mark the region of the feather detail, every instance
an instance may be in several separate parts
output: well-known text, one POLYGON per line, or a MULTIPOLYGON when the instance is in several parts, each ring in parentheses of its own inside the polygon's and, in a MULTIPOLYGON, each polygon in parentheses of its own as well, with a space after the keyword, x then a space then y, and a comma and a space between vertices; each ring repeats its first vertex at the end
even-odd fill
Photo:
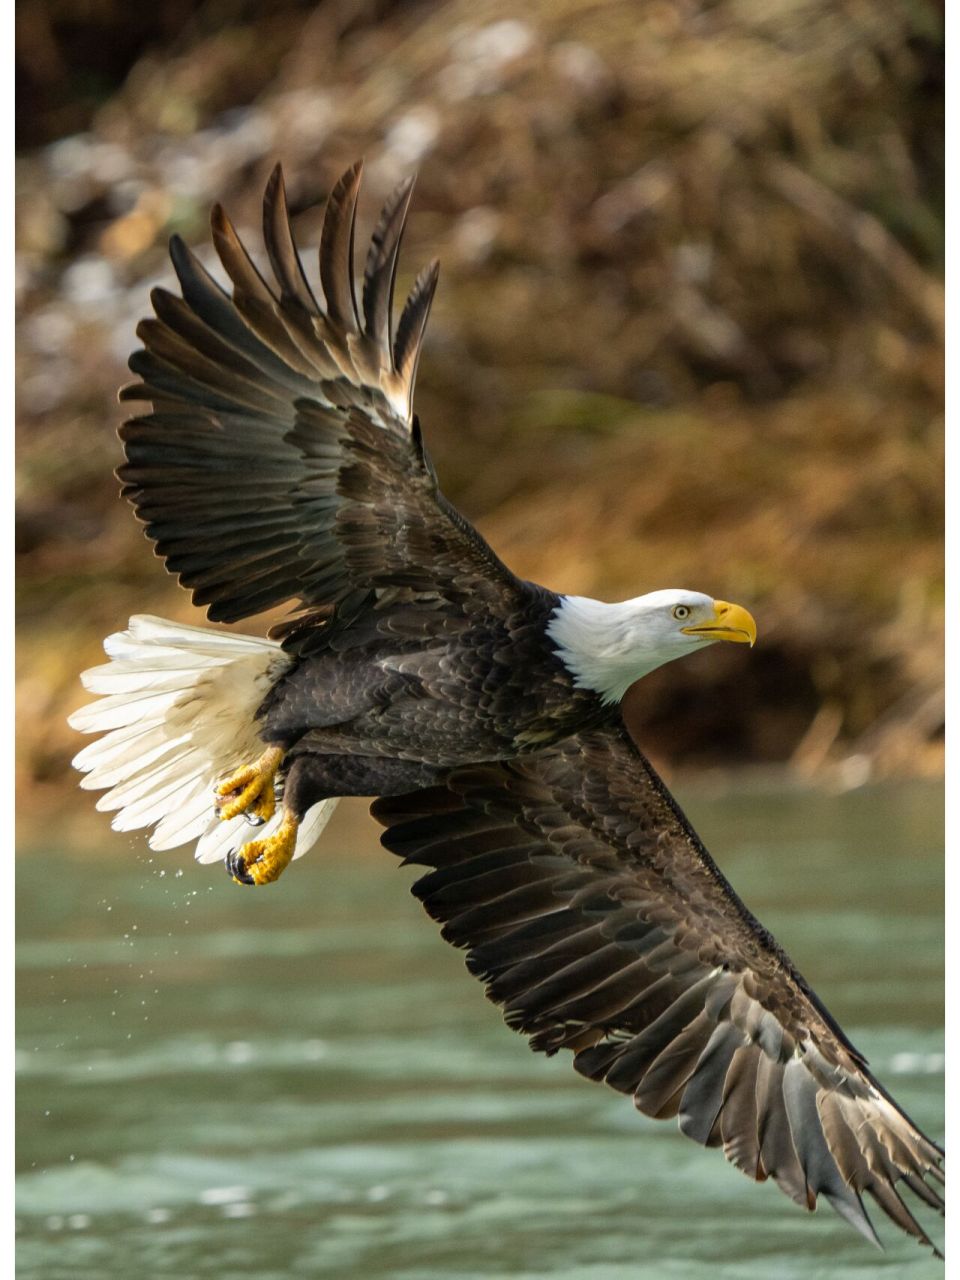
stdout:
POLYGON ((416 177, 412 175, 398 186, 385 204, 373 234, 366 262, 362 296, 365 332, 376 353, 378 367, 393 371, 392 337, 390 332, 395 282, 401 241, 416 177))
POLYGON ((733 892, 671 796, 621 725, 613 723, 511 761, 453 769, 442 786, 375 802, 373 816, 387 828, 381 841, 406 862, 427 868, 412 888, 447 940, 467 951, 467 969, 483 980, 510 1027, 527 1035, 531 1048, 548 1053, 568 1048, 577 1072, 631 1096, 636 1107, 653 1118, 677 1117, 681 1132, 723 1155, 753 1180, 771 1179, 802 1208, 813 1211, 820 1196, 868 1241, 878 1242, 864 1204, 865 1193, 904 1231, 930 1246, 929 1231, 900 1196, 907 1188, 925 1211, 942 1212, 943 1152, 915 1126, 871 1076, 866 1063, 782 951, 733 892))
MULTIPOLYGON (((83 673, 84 687, 102 697, 71 715, 69 724, 79 731, 104 735, 78 753, 73 764, 87 774, 81 785, 105 791, 96 808, 116 811, 112 825, 121 832, 153 826, 149 847, 160 850, 198 841, 198 855, 203 861, 214 847, 221 858, 251 833, 243 817, 223 824, 214 811, 213 791, 217 778, 259 755, 264 745, 257 732, 256 712, 267 691, 292 662, 275 641, 213 631, 139 614, 131 619, 127 630, 108 637, 103 646, 112 661, 83 673)), ((300 826, 297 857, 314 843, 332 807, 317 806, 300 826)))
POLYGON ((391 403, 395 403, 398 393, 402 395, 407 418, 412 417, 412 400, 423 339, 439 277, 440 264, 438 260, 432 260, 419 274, 405 303, 398 323, 393 356, 395 374, 391 387, 391 403))
POLYGON ((354 243, 357 202, 363 166, 362 159, 346 171, 335 185, 329 197, 322 231, 319 258, 320 274, 330 323, 345 333, 358 332, 360 324, 353 282, 354 243))
POLYGON ((213 621, 232 622, 292 600, 321 622, 351 591, 377 589, 381 570, 397 584, 453 599, 457 609, 507 597, 518 585, 474 531, 452 511, 439 494, 412 409, 414 379, 438 272, 435 262, 419 274, 394 329, 392 313, 400 247, 414 180, 403 180, 384 204, 367 253, 360 299, 354 282, 354 239, 362 166, 358 161, 330 191, 321 232, 319 266, 322 300, 311 288, 296 246, 281 169, 273 170, 263 197, 263 238, 270 266, 269 281, 254 264, 220 205, 211 214, 212 239, 233 291, 225 290, 177 235, 170 239, 170 254, 183 296, 158 288, 151 293, 155 314, 137 328, 143 346, 129 360, 140 380, 121 390, 121 400, 152 401, 152 410, 126 422, 120 430, 127 460, 116 473, 158 553, 213 621))

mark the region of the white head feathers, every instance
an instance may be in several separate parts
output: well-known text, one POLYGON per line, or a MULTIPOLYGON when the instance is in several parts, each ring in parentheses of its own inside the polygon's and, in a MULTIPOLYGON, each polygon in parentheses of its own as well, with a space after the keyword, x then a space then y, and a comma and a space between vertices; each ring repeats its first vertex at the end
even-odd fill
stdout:
POLYGON ((627 601, 610 604, 583 597, 563 596, 546 630, 556 645, 559 656, 573 676, 576 686, 595 690, 606 704, 620 701, 632 683, 658 667, 711 642, 722 639, 754 642, 757 630, 751 616, 739 606, 715 600, 703 593, 673 589, 656 591, 627 601))

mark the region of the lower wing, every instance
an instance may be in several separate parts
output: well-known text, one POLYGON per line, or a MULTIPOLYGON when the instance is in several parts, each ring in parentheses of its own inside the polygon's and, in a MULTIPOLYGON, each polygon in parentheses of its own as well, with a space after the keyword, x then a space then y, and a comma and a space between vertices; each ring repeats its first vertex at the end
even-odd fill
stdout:
POLYGON ((431 868, 412 888, 450 943, 467 950, 467 968, 485 983, 488 997, 504 1008, 507 1024, 530 1037, 531 1047, 550 1053, 569 1048, 578 1072, 632 1095, 638 1109, 655 1118, 678 1117, 680 1130, 704 1145, 722 1147, 725 1157, 756 1181, 772 1178, 795 1202, 812 1211, 819 1195, 872 1242, 879 1243, 862 1201, 865 1192, 908 1234, 935 1247, 902 1194, 903 1190, 942 1215, 943 1151, 922 1134, 868 1071, 868 1066, 772 937, 746 909, 710 857, 667 789, 621 726, 578 735, 541 754, 455 771, 441 787, 375 802, 373 814, 386 828, 382 843, 408 862, 431 868))

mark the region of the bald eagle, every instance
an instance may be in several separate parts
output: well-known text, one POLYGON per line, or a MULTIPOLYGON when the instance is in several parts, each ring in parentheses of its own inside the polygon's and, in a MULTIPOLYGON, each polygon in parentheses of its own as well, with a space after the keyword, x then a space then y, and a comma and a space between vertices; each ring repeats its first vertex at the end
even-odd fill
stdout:
POLYGON ((152 407, 120 428, 126 459, 117 474, 157 553, 213 621, 232 622, 295 599, 300 609, 264 639, 138 616, 104 643, 110 661, 82 677, 100 699, 70 717, 75 729, 101 735, 74 759, 120 831, 151 826, 150 846, 160 850, 195 841, 200 862, 223 861, 236 882, 263 886, 314 844, 338 796, 373 796, 386 848, 428 871, 412 889, 533 1049, 573 1051, 576 1070, 626 1093, 646 1115, 679 1118, 679 1129, 812 1211, 819 1195, 872 1241, 864 1192, 908 1234, 932 1244, 900 1191, 942 1212, 942 1153, 898 1107, 779 946, 740 901, 623 725, 619 704, 630 685, 659 666, 715 642, 754 643, 757 629, 746 609, 690 590, 659 590, 616 604, 560 594, 517 578, 440 493, 411 400, 438 264, 421 271, 394 327, 393 289, 412 179, 389 197, 371 239, 359 299, 353 283, 354 224, 362 166, 356 163, 330 192, 318 253, 323 305, 310 287, 293 240, 279 166, 264 193, 264 241, 275 285, 263 278, 219 205, 212 212, 213 242, 233 289, 226 293, 177 236, 169 246, 182 295, 155 288, 130 366, 139 380, 120 395, 152 407))

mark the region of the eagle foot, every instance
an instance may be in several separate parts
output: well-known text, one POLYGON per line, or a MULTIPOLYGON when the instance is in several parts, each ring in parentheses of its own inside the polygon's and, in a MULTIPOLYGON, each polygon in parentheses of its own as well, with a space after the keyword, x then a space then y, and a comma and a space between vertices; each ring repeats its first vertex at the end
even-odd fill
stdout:
POLYGON ((236 883, 251 885, 264 885, 277 880, 293 858, 299 823, 291 814, 286 813, 278 830, 271 836, 265 839, 253 840, 227 855, 225 865, 227 872, 236 883))
POLYGON ((243 814, 252 825, 262 825, 273 816, 276 806, 274 782, 283 754, 280 748, 270 747, 254 763, 242 766, 215 787, 215 802, 221 820, 226 821, 243 814))

